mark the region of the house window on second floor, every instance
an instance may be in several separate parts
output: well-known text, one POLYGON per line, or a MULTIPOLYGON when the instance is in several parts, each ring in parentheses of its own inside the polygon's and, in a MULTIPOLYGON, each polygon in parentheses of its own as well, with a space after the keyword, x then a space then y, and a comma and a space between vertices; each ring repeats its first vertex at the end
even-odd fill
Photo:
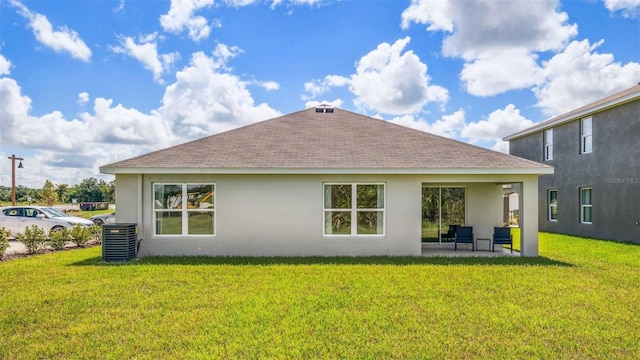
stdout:
POLYGON ((553 129, 549 129, 544 131, 544 160, 546 161, 553 160, 553 129))
POLYGON ((553 189, 555 190, 549 190, 548 193, 548 220, 551 221, 557 221, 558 219, 558 213, 557 204, 558 206, 557 197, 557 190, 553 189))
POLYGON ((592 224, 592 193, 591 188, 580 188, 580 222, 584 224, 592 224))
POLYGON ((580 128, 581 134, 580 140, 581 144, 581 148, 580 152, 583 154, 590 153, 592 152, 592 117, 589 117, 581 119, 581 124, 580 128))

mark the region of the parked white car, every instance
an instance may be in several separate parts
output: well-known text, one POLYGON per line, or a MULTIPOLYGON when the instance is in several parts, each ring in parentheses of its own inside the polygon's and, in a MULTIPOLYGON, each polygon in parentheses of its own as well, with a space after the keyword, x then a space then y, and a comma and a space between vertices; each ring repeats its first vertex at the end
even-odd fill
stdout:
POLYGON ((91 226, 93 222, 83 218, 70 216, 54 208, 38 206, 13 206, 0 208, 0 228, 3 227, 10 231, 13 237, 20 233, 24 233, 25 229, 33 225, 36 225, 44 229, 46 233, 58 231, 64 228, 70 229, 76 225, 91 226))

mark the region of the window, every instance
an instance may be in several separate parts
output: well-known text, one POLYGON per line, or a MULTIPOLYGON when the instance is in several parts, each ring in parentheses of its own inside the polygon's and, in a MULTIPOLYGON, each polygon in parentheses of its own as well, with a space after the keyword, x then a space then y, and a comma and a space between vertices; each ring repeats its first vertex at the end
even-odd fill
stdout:
POLYGON ((154 184, 154 211, 155 235, 178 235, 182 236, 203 235, 211 236, 215 234, 215 184, 154 184))
POLYGON ((384 235, 385 189, 383 184, 324 184, 324 235, 359 235, 384 235))
POLYGON ((549 129, 544 131, 544 160, 546 161, 550 160, 553 160, 553 129, 549 129))
POLYGON ((585 154, 586 153, 592 153, 592 118, 588 117, 581 119, 581 153, 585 154))
POLYGON ((580 222, 586 224, 592 224, 592 193, 591 188, 580 188, 580 222))
POLYGON ((7 209, 3 210, 4 215, 9 216, 23 216, 23 213, 22 208, 9 208, 11 209, 7 209))
POLYGON ((548 193, 548 220, 551 221, 557 221, 558 217, 557 202, 557 190, 549 190, 548 193))

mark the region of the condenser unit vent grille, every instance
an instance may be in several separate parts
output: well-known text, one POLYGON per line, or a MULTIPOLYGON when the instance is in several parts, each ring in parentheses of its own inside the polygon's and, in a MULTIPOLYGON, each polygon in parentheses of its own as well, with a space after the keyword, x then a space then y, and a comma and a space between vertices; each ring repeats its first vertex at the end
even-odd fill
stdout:
POLYGON ((104 224, 102 228, 102 236, 103 240, 102 249, 103 261, 128 261, 136 258, 137 238, 137 224, 133 223, 116 223, 112 224, 104 224))

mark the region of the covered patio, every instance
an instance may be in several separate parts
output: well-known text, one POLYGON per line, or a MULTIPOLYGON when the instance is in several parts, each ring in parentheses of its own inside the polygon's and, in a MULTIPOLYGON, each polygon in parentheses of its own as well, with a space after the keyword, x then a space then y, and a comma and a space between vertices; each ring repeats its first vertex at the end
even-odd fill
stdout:
POLYGON ((470 256, 485 257, 508 256, 538 256, 538 222, 537 175, 500 174, 498 175, 485 175, 467 176, 463 179, 454 175, 431 176, 422 180, 421 249, 421 256, 470 256), (510 230, 512 236, 516 230, 516 235, 520 240, 520 250, 512 252, 497 243, 492 250, 494 231, 504 230, 507 225, 503 218, 504 210, 503 185, 512 185, 519 189, 519 226, 510 230), (457 252, 454 248, 454 237, 455 229, 460 226, 470 227, 475 251, 472 251, 471 243, 459 243, 457 252))

